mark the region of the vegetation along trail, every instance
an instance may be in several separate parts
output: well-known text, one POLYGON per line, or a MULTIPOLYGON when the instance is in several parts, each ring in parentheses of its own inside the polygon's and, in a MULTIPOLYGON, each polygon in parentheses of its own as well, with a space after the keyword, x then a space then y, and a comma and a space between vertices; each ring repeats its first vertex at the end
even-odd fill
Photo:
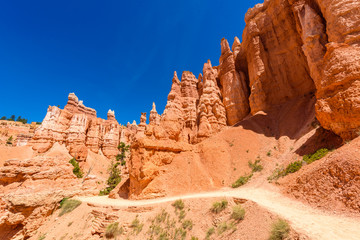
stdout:
POLYGON ((345 239, 359 239, 360 235, 360 220, 354 218, 343 216, 336 216, 314 208, 294 200, 286 197, 279 193, 261 188, 256 188, 248 187, 234 190, 225 189, 221 191, 208 192, 195 194, 147 200, 137 200, 111 199, 106 196, 88 197, 78 197, 78 199, 86 203, 97 205, 102 205, 122 207, 135 206, 140 206, 174 201, 178 199, 210 198, 217 197, 234 197, 247 199, 254 202, 285 219, 289 221, 292 226, 296 231, 304 233, 312 239, 326 240, 345 239))

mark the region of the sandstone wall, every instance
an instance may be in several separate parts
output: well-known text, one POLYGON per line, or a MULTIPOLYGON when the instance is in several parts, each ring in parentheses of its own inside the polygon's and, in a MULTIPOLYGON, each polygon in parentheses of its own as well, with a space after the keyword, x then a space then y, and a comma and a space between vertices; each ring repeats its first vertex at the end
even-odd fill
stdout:
POLYGON ((36 129, 35 134, 30 143, 32 145, 33 149, 41 153, 45 152, 51 148, 55 142, 65 145, 72 156, 79 160, 85 160, 87 156, 88 150, 97 153, 102 152, 106 157, 111 158, 118 154, 117 146, 119 145, 121 136, 123 141, 129 141, 129 134, 124 134, 127 130, 123 127, 119 125, 115 118, 114 111, 109 110, 107 120, 101 119, 96 117, 96 111, 83 105, 82 101, 79 101, 75 94, 69 93, 68 102, 63 110, 55 106, 49 106, 47 113, 40 127, 36 129))
POLYGON ((343 1, 342 0, 267 0, 248 11, 245 17, 246 25, 243 35, 243 42, 240 47, 236 65, 241 70, 247 69, 249 81, 250 93, 249 103, 252 113, 267 109, 273 105, 283 102, 289 99, 316 91, 316 115, 322 126, 336 133, 344 139, 355 138, 360 127, 360 93, 359 89, 360 69, 359 61, 360 55, 360 32, 359 28, 360 20, 360 2, 356 0, 343 1))
MULTIPOLYGON (((265 0, 263 4, 258 4, 247 12, 245 18, 246 26, 242 35, 243 43, 236 37, 231 50, 226 39, 221 40, 220 66, 212 66, 210 61, 204 64, 203 73, 196 79, 191 72, 183 72, 180 82, 175 72, 164 113, 159 118, 156 111, 152 111, 150 125, 146 127, 144 137, 160 147, 162 139, 193 144, 199 142, 224 129, 239 122, 251 113, 253 115, 260 111, 267 112, 277 106, 298 99, 307 98, 309 102, 316 96, 316 115, 322 127, 332 131, 347 140, 358 136, 360 127, 360 2, 356 0, 265 0), (155 117, 160 120, 155 123, 155 117)), ((154 148, 149 152, 143 144, 134 144, 132 151, 130 178, 131 194, 142 194, 142 190, 159 174, 160 165, 151 163, 156 155, 164 152, 154 148)), ((170 150, 166 156, 174 156, 170 150)), ((170 159, 167 164, 171 164, 170 159)))

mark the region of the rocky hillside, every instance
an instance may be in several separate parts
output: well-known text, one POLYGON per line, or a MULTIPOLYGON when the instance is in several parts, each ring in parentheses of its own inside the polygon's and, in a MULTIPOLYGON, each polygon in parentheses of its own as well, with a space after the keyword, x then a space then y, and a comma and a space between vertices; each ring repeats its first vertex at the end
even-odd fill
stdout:
MULTIPOLYGON (((164 112, 159 114, 154 103, 147 122, 147 113, 141 113, 140 124, 133 123, 123 127, 116 121, 114 112, 109 110, 106 120, 97 117, 94 109, 87 107, 72 92, 68 97, 68 102, 64 109, 50 106, 42 123, 34 132, 26 146, 6 148, 8 156, 19 158, 0 162, 0 231, 6 233, 4 239, 25 239, 35 236, 36 230, 56 208, 61 198, 84 195, 96 195, 106 184, 105 172, 108 166, 120 153, 118 146, 122 142, 131 145, 131 153, 122 169, 122 181, 109 195, 114 198, 144 199, 185 194, 193 192, 208 191, 230 186, 241 176, 250 186, 271 188, 310 204, 330 210, 358 211, 360 207, 357 197, 360 192, 358 154, 360 121, 360 2, 355 0, 266 0, 248 11, 245 16, 246 25, 241 42, 236 37, 231 48, 226 38, 220 41, 221 53, 218 66, 213 66, 210 60, 204 64, 203 71, 197 78, 192 72, 183 72, 180 79, 175 71, 164 112), (322 148, 334 150, 316 163, 303 161, 304 157, 322 148), (83 171, 88 173, 84 179, 75 178, 69 160, 74 157, 79 162, 83 171), (283 173, 276 186, 267 182, 282 166, 283 173), (264 171, 252 171, 256 160, 264 171), (287 169, 293 164, 300 166, 295 172, 287 169)), ((95 226, 95 232, 87 231, 87 235, 97 239, 104 234, 104 227, 95 226)), ((109 213, 90 212, 87 208, 86 218, 103 217, 109 213)), ((269 221, 260 223, 269 227, 269 221)))

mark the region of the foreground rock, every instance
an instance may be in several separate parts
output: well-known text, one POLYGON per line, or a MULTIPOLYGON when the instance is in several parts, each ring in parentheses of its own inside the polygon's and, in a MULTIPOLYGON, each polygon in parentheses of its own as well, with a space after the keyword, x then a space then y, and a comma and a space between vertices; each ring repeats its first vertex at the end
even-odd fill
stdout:
POLYGON ((94 195, 98 193, 96 186, 95 180, 88 177, 84 179, 77 179, 72 172, 73 166, 68 162, 70 157, 65 155, 61 157, 58 155, 37 157, 30 159, 22 160, 10 159, 5 162, 4 167, 0 168, 0 231, 2 236, 6 236, 5 239, 26 239, 34 234, 37 228, 41 226, 49 215, 58 207, 58 204, 63 198, 81 195, 94 195))
POLYGON ((360 138, 356 138, 351 142, 338 149, 324 158, 313 163, 292 176, 286 179, 286 191, 295 197, 306 201, 312 205, 330 210, 348 210, 359 213, 360 209, 360 177, 360 138))

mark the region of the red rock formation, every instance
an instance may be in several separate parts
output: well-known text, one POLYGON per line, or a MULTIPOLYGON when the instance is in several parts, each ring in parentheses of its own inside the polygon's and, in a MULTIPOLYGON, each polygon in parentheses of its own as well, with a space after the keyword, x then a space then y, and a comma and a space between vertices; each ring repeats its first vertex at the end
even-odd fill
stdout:
POLYGON ((250 88, 250 105, 252 113, 262 110, 266 110, 268 107, 298 96, 313 92, 316 86, 316 115, 322 126, 340 135, 344 139, 355 138, 360 127, 360 95, 359 86, 360 72, 359 57, 360 53, 359 12, 360 2, 356 0, 343 1, 339 0, 276 0, 263 2, 248 11, 245 18, 247 24, 243 36, 244 41, 237 57, 237 61, 244 61, 236 64, 242 71, 247 65, 250 88))
MULTIPOLYGON (((192 73, 183 72, 181 83, 175 73, 167 104, 159 125, 147 127, 146 138, 161 140, 169 139, 178 142, 196 143, 223 129, 227 125, 232 125, 240 121, 246 116, 261 111, 267 112, 272 108, 295 99, 306 98, 310 100, 316 92, 316 115, 323 127, 332 131, 346 139, 357 135, 360 127, 360 83, 360 52, 359 15, 358 11, 360 4, 357 0, 344 1, 338 0, 272 0, 267 0, 248 11, 245 17, 246 25, 243 35, 243 44, 236 37, 231 50, 227 41, 222 39, 220 63, 219 67, 212 67, 210 62, 205 63, 202 75, 197 80, 192 73)), ((137 172, 146 171, 141 167, 148 164, 149 158, 141 149, 146 147, 138 143, 134 148, 131 171, 137 172)), ((136 186, 131 192, 139 194, 144 185, 150 184, 152 177, 144 178, 144 176, 155 176, 158 171, 156 167, 147 167, 155 174, 133 174, 130 178, 130 186, 136 186)))
POLYGON ((70 157, 65 154, 60 156, 55 154, 55 157, 46 156, 23 160, 9 160, 5 162, 4 167, 0 168, 0 232, 2 236, 8 236, 8 239, 27 239, 37 232, 35 231, 57 207, 59 202, 66 197, 71 197, 77 195, 94 195, 98 193, 96 182, 89 178, 83 179, 77 179, 72 172, 73 166, 68 162, 70 157))
POLYGON ((107 120, 101 119, 96 117, 96 111, 83 105, 82 101, 79 101, 75 94, 71 93, 69 95, 68 102, 63 111, 55 106, 49 107, 46 116, 41 125, 36 131, 34 136, 30 143, 33 147, 33 149, 39 152, 46 152, 56 142, 63 144, 67 147, 71 155, 75 157, 78 160, 85 160, 87 156, 88 150, 97 153, 101 150, 104 154, 106 156, 110 158, 115 156, 119 153, 117 147, 120 141, 120 136, 123 129, 116 121, 114 111, 109 110, 107 120))
POLYGON ((251 113, 267 110, 273 105, 282 103, 288 100, 314 91, 315 87, 312 79, 309 74, 309 68, 304 54, 302 50, 301 38, 297 32, 296 25, 294 22, 292 9, 287 0, 275 0, 273 1, 265 1, 264 4, 258 4, 247 12, 245 17, 246 25, 243 35, 243 42, 241 45, 242 50, 240 54, 244 54, 247 62, 250 92, 249 102, 250 102, 251 113))
POLYGON ((212 134, 220 131, 222 127, 226 126, 226 115, 225 108, 221 100, 222 96, 216 80, 218 72, 217 69, 213 68, 210 61, 204 64, 203 71, 203 79, 202 94, 199 100, 198 112, 199 120, 199 124, 198 137, 208 137, 212 134))
MULTIPOLYGON (((235 60, 236 56, 235 53, 231 52, 229 45, 226 39, 221 39, 221 52, 219 70, 220 68, 219 76, 222 89, 223 102, 226 110, 227 120, 228 125, 233 125, 237 123, 245 117, 250 112, 248 97, 249 97, 248 88, 245 75, 243 72, 237 72, 235 68, 235 60)), ((233 47, 238 54, 240 46, 239 40, 235 38, 233 47)))
POLYGON ((153 107, 151 111, 150 110, 149 124, 152 125, 159 125, 160 123, 160 116, 157 112, 156 110, 156 106, 155 103, 153 103, 153 107))

